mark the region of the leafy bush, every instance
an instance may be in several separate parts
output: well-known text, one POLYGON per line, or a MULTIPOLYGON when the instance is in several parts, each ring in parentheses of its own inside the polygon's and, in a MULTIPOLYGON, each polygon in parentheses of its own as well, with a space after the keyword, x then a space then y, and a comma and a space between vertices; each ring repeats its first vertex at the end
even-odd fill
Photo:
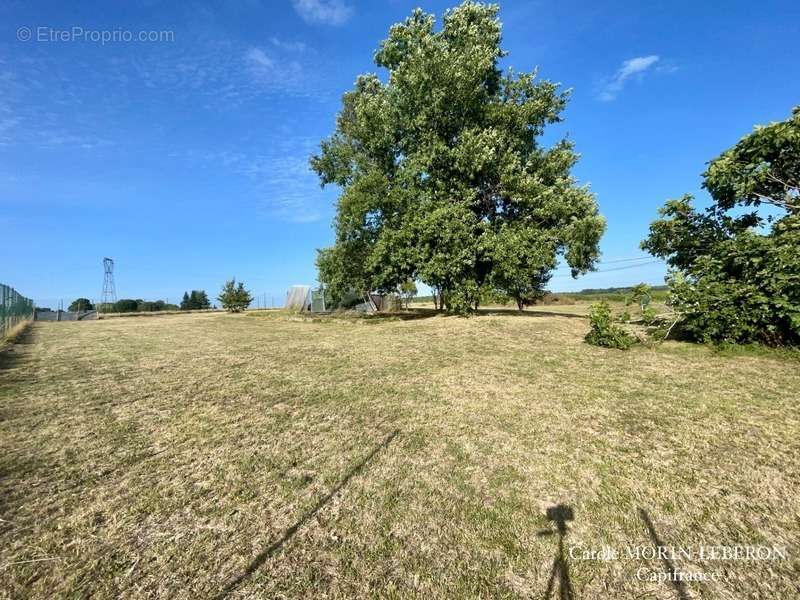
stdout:
POLYGON ((640 307, 642 313, 649 304, 651 300, 650 290, 650 286, 644 283, 640 283, 632 288, 625 300, 625 305, 635 304, 640 307))
POLYGON ((122 313, 127 312, 136 312, 138 307, 138 302, 134 299, 119 299, 113 306, 114 312, 122 313))
POLYGON ((89 311, 94 310, 94 306, 90 300, 86 298, 78 298, 71 303, 68 308, 69 311, 76 312, 89 311))
POLYGON ((471 313, 476 309, 480 302, 481 288, 473 281, 466 281, 459 287, 451 291, 445 298, 445 305, 448 310, 457 314, 466 315, 471 313))
POLYGON ((656 322, 658 314, 656 310, 652 307, 648 306, 641 311, 642 322, 643 321, 645 325, 652 325, 656 322))
POLYGON ((235 278, 226 282, 223 287, 218 298, 223 308, 230 312, 239 312, 246 309, 249 306, 253 299, 249 291, 245 289, 244 285, 241 281, 237 284, 235 278))
POLYGON ((402 282, 399 286, 399 293, 405 305, 405 308, 408 309, 410 304, 411 300, 417 295, 418 291, 416 284, 412 278, 408 278, 406 281, 402 282))
POLYGON ((584 338, 590 344, 607 348, 628 349, 635 343, 635 339, 622 328, 614 322, 611 312, 611 307, 607 302, 603 301, 591 305, 589 314, 590 330, 584 338))
POLYGON ((800 344, 800 232, 800 217, 787 217, 777 224, 772 234, 766 236, 747 231, 732 239, 717 244, 712 253, 695 262, 692 277, 686 277, 679 273, 672 274, 671 282, 673 308, 684 317, 679 327, 685 336, 694 341, 743 344, 750 343, 764 343, 769 345, 800 344))

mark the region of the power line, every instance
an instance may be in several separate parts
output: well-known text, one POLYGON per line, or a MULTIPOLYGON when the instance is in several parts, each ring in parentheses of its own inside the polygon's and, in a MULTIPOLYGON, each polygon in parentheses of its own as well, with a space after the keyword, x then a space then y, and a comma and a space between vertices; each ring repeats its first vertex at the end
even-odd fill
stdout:
POLYGON ((601 264, 606 264, 626 262, 640 261, 653 258, 649 255, 641 255, 643 256, 635 257, 623 258, 615 259, 600 261, 601 264))
POLYGON ((607 272, 623 270, 630 269, 657 263, 662 263, 663 261, 659 259, 651 260, 647 262, 630 265, 608 269, 600 270, 596 272, 607 272))
MULTIPOLYGON (((631 266, 638 266, 638 264, 650 264, 654 262, 660 262, 662 259, 655 259, 651 256, 645 255, 646 256, 614 259, 610 260, 601 260, 595 264, 602 265, 624 263, 629 262, 634 263, 632 262, 638 263, 631 266), (648 261, 646 263, 641 261, 648 261)), ((555 268, 555 271, 562 271, 571 269, 568 265, 555 268)))
MULTIPOLYGON (((610 272, 633 269, 654 264, 662 263, 663 261, 659 259, 655 259, 647 262, 624 266, 607 269, 602 269, 590 272, 585 274, 586 275, 597 273, 603 273, 610 272)), ((572 275, 557 275, 552 278, 554 279, 570 277, 572 275)))

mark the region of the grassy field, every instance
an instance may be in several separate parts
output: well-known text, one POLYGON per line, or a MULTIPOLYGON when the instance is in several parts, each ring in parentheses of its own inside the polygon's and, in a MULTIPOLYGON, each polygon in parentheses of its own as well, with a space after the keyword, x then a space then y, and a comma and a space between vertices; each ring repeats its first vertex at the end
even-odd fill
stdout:
POLYGON ((723 356, 703 347, 674 343, 622 352, 585 345, 586 318, 552 315, 543 309, 518 315, 496 311, 472 319, 418 314, 409 319, 306 319, 268 312, 252 315, 200 314, 73 323, 39 323, 0 359, 0 597, 329 597, 788 598, 800 595, 800 363, 768 356, 723 356), (698 556, 700 546, 776 546, 786 558, 730 561, 698 556), (659 573, 715 573, 717 581, 658 581, 659 573), (650 557, 646 551, 658 545, 690 549, 690 555, 650 557), (590 560, 586 553, 607 547, 621 554, 616 560, 590 560), (628 558, 628 548, 644 548, 644 556, 628 558))

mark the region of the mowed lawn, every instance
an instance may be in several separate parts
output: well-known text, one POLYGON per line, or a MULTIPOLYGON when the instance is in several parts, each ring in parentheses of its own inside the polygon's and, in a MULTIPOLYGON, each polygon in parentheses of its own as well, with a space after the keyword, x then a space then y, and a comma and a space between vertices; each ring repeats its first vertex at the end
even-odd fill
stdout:
POLYGON ((421 315, 413 319, 305 319, 278 314, 246 315, 206 314, 115 319, 80 323, 36 323, 27 337, 0 358, 0 597, 357 597, 792 598, 800 594, 800 362, 768 356, 724 356, 698 346, 674 343, 622 352, 585 345, 586 319, 530 312, 485 314, 472 318, 421 315), (753 545, 784 548, 786 559, 724 561, 681 556, 654 560, 625 557, 626 547, 753 545), (717 582, 648 581, 647 576, 671 571, 717 573, 717 582), (581 552, 606 546, 622 553, 618 560, 584 560, 581 552))

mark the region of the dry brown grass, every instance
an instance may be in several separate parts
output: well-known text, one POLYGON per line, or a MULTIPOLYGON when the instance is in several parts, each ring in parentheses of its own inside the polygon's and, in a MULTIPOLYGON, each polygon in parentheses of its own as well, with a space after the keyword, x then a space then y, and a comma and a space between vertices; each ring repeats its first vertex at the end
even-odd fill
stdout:
POLYGON ((584 344, 585 318, 527 314, 410 319, 306 319, 266 313, 259 316, 215 314, 35 324, 31 335, 0 363, 0 594, 9 597, 266 597, 287 596, 544 597, 554 564, 568 568, 554 587, 569 585, 576 598, 796 597, 800 578, 800 424, 798 363, 765 356, 721 356, 705 348, 673 343, 621 353, 584 344), (678 584, 636 580, 636 569, 664 570, 664 561, 592 561, 569 558, 569 548, 652 546, 653 535, 669 546, 756 544, 787 547, 788 560, 724 562, 675 559, 676 569, 720 572, 720 582, 678 584), (547 520, 547 508, 562 504, 572 509, 559 561, 557 525, 547 520))
POLYGON ((9 345, 16 343, 23 337, 32 323, 30 319, 16 324, 7 331, 4 336, 0 336, 0 352, 9 345))

